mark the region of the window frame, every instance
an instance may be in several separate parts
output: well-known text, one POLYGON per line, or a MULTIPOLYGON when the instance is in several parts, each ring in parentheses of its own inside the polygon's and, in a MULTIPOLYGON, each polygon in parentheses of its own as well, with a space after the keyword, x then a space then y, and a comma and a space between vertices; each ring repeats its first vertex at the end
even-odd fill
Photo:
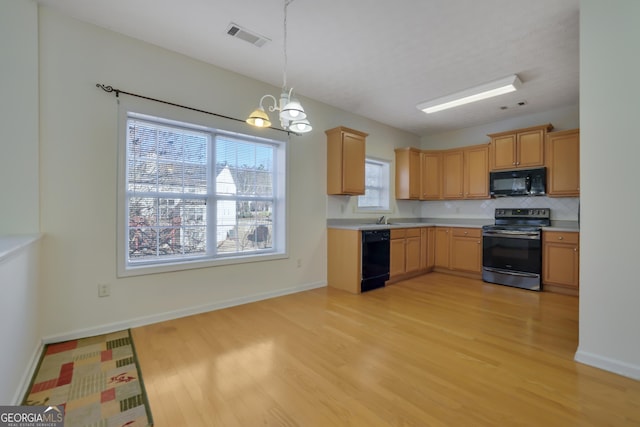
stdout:
MULTIPOLYGON (((374 164, 382 166, 383 170, 383 176, 380 178, 384 181, 385 185, 381 187, 382 191, 381 199, 385 199, 386 206, 360 206, 360 201, 364 196, 362 195, 358 197, 355 207, 355 212, 360 213, 392 213, 391 202, 391 181, 390 177, 391 165, 391 161, 383 159, 367 156, 365 159, 365 172, 367 164, 374 164)), ((365 196, 369 187, 368 187, 365 178, 365 196)))
POLYGON ((258 262, 288 258, 288 172, 289 167, 288 140, 283 140, 281 135, 269 134, 267 139, 262 135, 252 134, 245 129, 233 126, 221 120, 214 120, 199 113, 187 112, 186 114, 175 107, 166 107, 137 102, 119 103, 118 138, 117 230, 116 249, 118 277, 125 277, 254 262, 258 262), (129 200, 127 169, 127 134, 129 117, 165 126, 181 128, 190 131, 203 132, 210 135, 208 148, 210 155, 207 161, 208 189, 206 194, 202 196, 207 198, 207 228, 206 232, 208 243, 206 253, 198 256, 174 258, 147 262, 129 262, 128 200, 129 200), (237 200, 243 197, 220 197, 216 195, 215 173, 216 169, 215 150, 217 137, 272 145, 274 149, 273 182, 274 189, 273 206, 272 248, 253 251, 216 253, 216 212, 217 202, 221 200, 237 200), (232 130, 224 129, 229 126, 232 130))

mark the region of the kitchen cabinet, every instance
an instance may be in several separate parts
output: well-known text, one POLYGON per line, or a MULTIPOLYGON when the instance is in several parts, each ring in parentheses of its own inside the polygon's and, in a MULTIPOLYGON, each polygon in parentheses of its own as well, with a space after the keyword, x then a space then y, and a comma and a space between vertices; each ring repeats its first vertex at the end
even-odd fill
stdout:
POLYGON ((421 228, 411 228, 406 230, 405 249, 405 273, 410 274, 420 271, 421 263, 421 228))
POLYGON ((540 167, 545 165, 545 141, 547 132, 553 129, 551 123, 539 126, 492 134, 487 135, 491 138, 491 169, 496 170, 540 167))
POLYGON ((477 228, 464 228, 452 227, 450 241, 450 269, 473 273, 481 273, 482 263, 482 230, 477 228))
POLYGON ((421 197, 421 151, 415 148, 404 148, 395 150, 395 195, 396 199, 415 200, 419 200, 421 197))
POLYGON ((435 227, 424 227, 420 229, 421 234, 420 267, 421 270, 426 272, 432 270, 435 264, 435 227))
POLYGON ((556 290, 567 293, 577 294, 579 286, 579 232, 543 231, 543 289, 550 290, 556 290), (546 285, 550 285, 551 289, 546 289, 546 285))
POLYGON ((338 127, 325 131, 327 138, 327 194, 332 195, 362 195, 365 191, 365 144, 368 134, 355 130, 344 127, 338 127))
POLYGON ((421 176, 420 181, 420 200, 437 200, 441 199, 442 191, 442 153, 435 151, 423 151, 421 154, 421 163, 420 172, 421 176))
POLYGON ((471 146, 455 150, 448 150, 443 153, 443 198, 448 199, 470 199, 489 198, 489 146, 485 144, 481 145, 471 146))
POLYGON ((476 199, 489 198, 489 145, 482 145, 467 147, 463 150, 464 164, 463 177, 464 199, 476 199))
POLYGON ((434 267, 439 268, 449 269, 450 261, 450 227, 436 227, 435 232, 435 244, 434 267))
POLYGON ((391 229, 390 250, 390 279, 397 278, 405 273, 405 249, 406 229, 391 229))
POLYGON ((443 171, 443 199, 462 199, 464 194, 464 183, 463 179, 464 167, 464 157, 463 150, 450 150, 444 151, 442 155, 443 171))
POLYGON ((580 193, 580 170, 579 163, 580 159, 579 142, 579 129, 575 129, 566 131, 552 132, 547 134, 546 148, 547 170, 547 195, 554 197, 578 197, 580 193))
POLYGON ((328 267, 327 276, 328 286, 344 290, 356 294, 360 293, 361 277, 362 275, 361 270, 361 232, 357 230, 338 229, 330 228, 327 231, 327 255, 328 267))
POLYGON ((417 227, 415 228, 391 229, 390 254, 390 279, 397 279, 398 277, 419 272, 421 268, 421 229, 417 227))

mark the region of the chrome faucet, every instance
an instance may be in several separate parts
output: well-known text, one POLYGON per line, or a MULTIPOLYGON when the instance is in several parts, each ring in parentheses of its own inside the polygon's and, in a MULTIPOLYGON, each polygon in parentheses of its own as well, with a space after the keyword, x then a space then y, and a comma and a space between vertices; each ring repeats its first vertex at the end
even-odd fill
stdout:
POLYGON ((382 224, 383 222, 386 223, 384 214, 383 216, 380 217, 376 222, 376 224, 382 224))

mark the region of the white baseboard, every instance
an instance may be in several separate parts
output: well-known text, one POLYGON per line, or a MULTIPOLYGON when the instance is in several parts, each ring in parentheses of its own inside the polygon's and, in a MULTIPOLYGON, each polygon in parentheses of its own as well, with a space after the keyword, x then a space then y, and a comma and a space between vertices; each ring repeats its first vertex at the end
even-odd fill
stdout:
POLYGON ((75 330, 67 333, 48 336, 43 338, 43 343, 46 344, 93 336, 156 323, 230 307, 259 301, 327 286, 326 282, 317 282, 258 294, 226 300, 194 307, 136 318, 89 328, 75 330))
POLYGON ((13 398, 12 405, 20 405, 23 399, 26 395, 32 379, 35 373, 43 351, 44 349, 44 342, 41 340, 34 350, 32 354, 28 365, 23 374, 20 382, 21 386, 19 388, 16 392, 13 398))
POLYGON ((575 355, 574 359, 578 362, 621 375, 636 380, 640 380, 640 366, 624 362, 588 352, 578 349, 575 355))

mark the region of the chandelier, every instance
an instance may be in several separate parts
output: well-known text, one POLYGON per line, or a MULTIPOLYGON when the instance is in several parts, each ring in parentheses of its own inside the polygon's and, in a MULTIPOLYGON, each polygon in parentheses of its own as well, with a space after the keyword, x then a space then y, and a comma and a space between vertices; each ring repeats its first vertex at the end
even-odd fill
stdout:
POLYGON ((259 102, 259 107, 253 111, 246 120, 248 124, 258 127, 270 127, 272 124, 265 110, 265 101, 268 100, 273 103, 267 107, 269 112, 278 111, 280 123, 283 129, 296 133, 305 133, 311 131, 312 127, 303 108, 298 100, 292 97, 293 92, 293 88, 287 89, 287 7, 294 0, 284 0, 284 31, 283 54, 284 58, 283 77, 283 84, 281 93, 279 99, 269 94, 262 96, 259 102))

